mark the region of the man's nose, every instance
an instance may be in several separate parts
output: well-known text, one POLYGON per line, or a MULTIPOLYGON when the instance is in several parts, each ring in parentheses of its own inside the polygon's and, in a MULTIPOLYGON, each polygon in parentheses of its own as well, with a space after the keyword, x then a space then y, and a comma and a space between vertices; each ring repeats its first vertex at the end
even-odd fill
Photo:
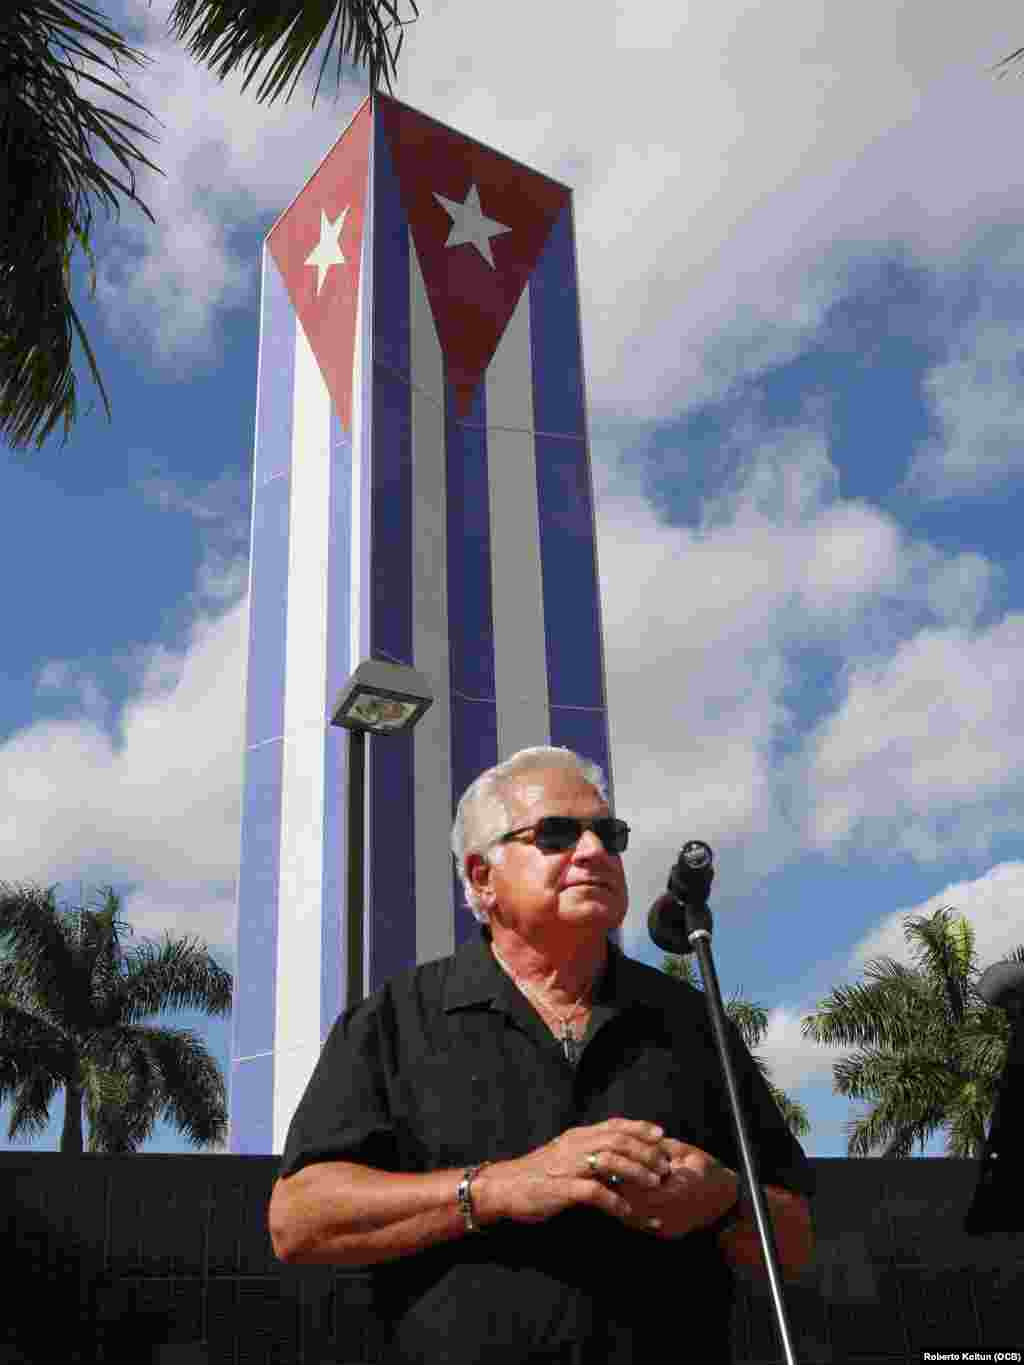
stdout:
POLYGON ((573 853, 586 855, 604 851, 604 846, 602 841, 593 829, 586 829, 582 832, 573 853))

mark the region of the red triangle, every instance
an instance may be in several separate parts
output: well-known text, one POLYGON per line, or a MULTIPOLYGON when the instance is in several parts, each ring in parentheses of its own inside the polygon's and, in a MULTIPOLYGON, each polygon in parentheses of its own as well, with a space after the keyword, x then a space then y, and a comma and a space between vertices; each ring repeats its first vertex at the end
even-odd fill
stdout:
POLYGON ((375 106, 393 159, 401 198, 414 240, 459 416, 464 416, 555 223, 570 199, 570 191, 564 186, 394 100, 377 93, 375 106), (471 241, 446 247, 453 220, 435 194, 463 205, 474 186, 483 215, 511 229, 488 238, 494 268, 471 241))
POLYGON ((316 358, 335 409, 345 430, 351 430, 352 380, 361 249, 364 229, 372 103, 368 97, 299 195, 268 235, 269 249, 282 274, 288 293, 316 358), (324 271, 306 262, 321 240, 322 213, 333 223, 345 213, 335 238, 344 258, 343 264, 332 264, 324 271))

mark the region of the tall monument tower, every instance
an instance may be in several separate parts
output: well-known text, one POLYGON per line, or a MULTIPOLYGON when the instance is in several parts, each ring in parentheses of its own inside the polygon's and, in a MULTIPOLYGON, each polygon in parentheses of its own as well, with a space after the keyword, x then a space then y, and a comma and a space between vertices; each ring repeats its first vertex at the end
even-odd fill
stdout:
POLYGON ((252 519, 245 763, 231 1072, 231 1149, 237 1153, 277 1154, 327 1033, 346 1003, 346 732, 330 725, 330 704, 361 659, 410 664, 430 681, 435 702, 411 734, 368 741, 363 982, 367 994, 414 965, 449 954, 480 928, 463 903, 448 844, 455 804, 475 775, 521 748, 548 743, 570 747, 610 770, 593 499, 588 450, 571 190, 390 98, 377 94, 365 101, 302 191, 271 229, 264 246, 252 519))

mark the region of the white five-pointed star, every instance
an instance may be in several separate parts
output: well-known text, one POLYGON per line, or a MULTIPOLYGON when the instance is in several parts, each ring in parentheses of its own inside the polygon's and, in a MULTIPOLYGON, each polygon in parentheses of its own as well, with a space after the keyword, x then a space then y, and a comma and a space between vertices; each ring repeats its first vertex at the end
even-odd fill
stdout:
POLYGON ((511 230, 511 228, 485 216, 481 209, 479 192, 475 183, 470 186, 465 202, 461 204, 434 192, 434 197, 441 203, 452 220, 451 227, 445 246, 450 247, 465 243, 472 243, 491 268, 495 268, 490 246, 490 238, 511 230))
POLYGON ((347 206, 335 221, 331 222, 322 208, 321 211, 320 238, 317 245, 306 259, 305 266, 315 265, 318 273, 317 288, 318 296, 331 265, 346 264, 346 259, 341 251, 339 239, 341 230, 349 210, 347 206))

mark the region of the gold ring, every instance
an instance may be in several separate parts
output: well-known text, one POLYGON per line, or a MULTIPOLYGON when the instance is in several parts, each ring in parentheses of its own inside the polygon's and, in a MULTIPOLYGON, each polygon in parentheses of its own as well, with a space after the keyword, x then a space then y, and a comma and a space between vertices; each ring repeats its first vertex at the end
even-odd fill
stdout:
POLYGON ((587 1158, 588 1164, 594 1177, 611 1187, 619 1185, 622 1181, 622 1177, 616 1174, 610 1174, 606 1177, 602 1177, 598 1171, 597 1166, 597 1159, 598 1153, 590 1153, 587 1158))

